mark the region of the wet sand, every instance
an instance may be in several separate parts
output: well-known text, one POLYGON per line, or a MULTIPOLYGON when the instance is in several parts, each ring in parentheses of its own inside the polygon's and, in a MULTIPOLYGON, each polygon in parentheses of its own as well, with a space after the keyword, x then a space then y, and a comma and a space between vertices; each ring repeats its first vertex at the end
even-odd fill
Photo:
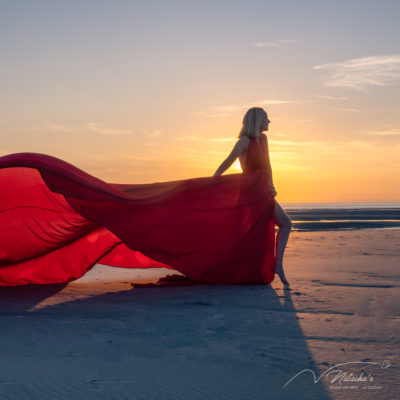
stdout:
POLYGON ((171 270, 128 270, 97 265, 83 278, 65 285, 37 285, 18 287, 0 287, 2 372, 0 378, 0 399, 174 399, 396 399, 400 392, 398 362, 399 357, 400 305, 400 229, 365 230, 354 231, 292 232, 286 252, 284 269, 293 289, 284 291, 277 277, 271 285, 216 285, 132 287, 131 283, 155 282, 163 274, 171 274, 171 270))

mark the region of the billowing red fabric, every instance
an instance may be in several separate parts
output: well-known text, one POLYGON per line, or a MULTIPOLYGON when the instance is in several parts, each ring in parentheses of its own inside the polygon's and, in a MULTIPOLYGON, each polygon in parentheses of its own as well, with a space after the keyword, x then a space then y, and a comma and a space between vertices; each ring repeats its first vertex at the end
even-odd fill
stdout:
POLYGON ((197 281, 211 283, 268 283, 273 280, 276 260, 274 211, 275 201, 269 191, 270 178, 266 169, 265 134, 258 143, 254 138, 250 141, 243 173, 146 184, 117 184, 107 183, 88 174, 63 160, 45 154, 31 153, 17 153, 0 157, 0 285, 45 284, 67 282, 81 277, 96 263, 119 267, 134 268, 162 267, 174 269, 197 281))

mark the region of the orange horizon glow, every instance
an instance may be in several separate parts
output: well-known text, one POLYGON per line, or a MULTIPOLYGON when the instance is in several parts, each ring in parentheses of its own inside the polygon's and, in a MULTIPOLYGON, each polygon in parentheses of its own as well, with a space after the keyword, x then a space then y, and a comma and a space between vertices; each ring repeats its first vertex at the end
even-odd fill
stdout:
MULTIPOLYGON (((400 200, 400 185, 395 184, 398 180, 398 146, 382 145, 364 140, 339 140, 312 138, 309 126, 307 131, 292 138, 281 132, 267 132, 274 184, 278 194, 276 200, 283 203, 358 202, 395 202, 400 200)), ((45 153, 58 157, 109 183, 119 183, 140 184, 211 176, 229 154, 237 140, 232 134, 228 123, 225 132, 221 130, 218 136, 204 135, 204 125, 199 132, 193 131, 191 135, 158 134, 154 137, 149 136, 135 137, 112 135, 101 138, 104 148, 100 154, 98 145, 95 152, 85 154, 69 150, 68 133, 58 132, 58 136, 64 136, 65 144, 61 150, 57 143, 37 143, 33 146, 21 147, 15 152, 26 151, 45 153)), ((238 158, 224 174, 242 173, 238 158)))

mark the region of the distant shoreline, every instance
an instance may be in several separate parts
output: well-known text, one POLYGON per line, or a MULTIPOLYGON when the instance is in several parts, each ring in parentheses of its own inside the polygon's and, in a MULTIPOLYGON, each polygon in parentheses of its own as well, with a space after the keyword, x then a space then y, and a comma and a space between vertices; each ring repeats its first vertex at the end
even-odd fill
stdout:
POLYGON ((315 203, 293 204, 289 205, 282 204, 283 209, 287 212, 293 223, 293 230, 298 231, 354 230, 367 229, 395 229, 400 228, 400 203, 387 203, 382 207, 382 203, 315 203), (393 204, 398 204, 398 207, 394 207, 393 204), (388 204, 392 205, 389 208, 388 204))
POLYGON ((308 203, 279 203, 285 210, 296 209, 358 209, 362 208, 373 209, 388 209, 386 208, 400 209, 400 202, 322 202, 308 203))

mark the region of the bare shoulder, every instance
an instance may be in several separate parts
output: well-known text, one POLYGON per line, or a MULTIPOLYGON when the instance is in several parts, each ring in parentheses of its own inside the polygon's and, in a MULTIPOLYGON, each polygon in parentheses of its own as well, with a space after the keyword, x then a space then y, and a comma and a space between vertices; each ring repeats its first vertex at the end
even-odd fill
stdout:
POLYGON ((247 148, 248 144, 249 144, 249 140, 250 140, 248 136, 242 135, 244 136, 242 136, 238 139, 237 143, 246 148, 247 148))
POLYGON ((238 154, 241 154, 247 151, 249 144, 250 139, 249 138, 248 136, 241 136, 237 142, 236 145, 238 149, 238 154))
POLYGON ((248 137, 244 136, 241 136, 237 141, 234 146, 229 157, 233 159, 234 159, 239 156, 243 153, 247 151, 249 141, 248 137))

